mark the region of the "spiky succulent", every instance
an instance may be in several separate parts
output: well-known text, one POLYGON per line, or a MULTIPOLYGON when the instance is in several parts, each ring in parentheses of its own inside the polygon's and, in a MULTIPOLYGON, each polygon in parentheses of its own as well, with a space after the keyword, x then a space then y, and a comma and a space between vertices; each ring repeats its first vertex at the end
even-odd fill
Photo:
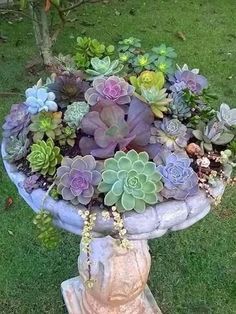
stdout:
POLYGON ((28 112, 34 115, 41 111, 53 111, 53 112, 57 111, 58 107, 55 101, 54 101, 56 97, 54 93, 52 92, 48 92, 48 91, 46 87, 41 86, 41 82, 39 83, 38 81, 37 85, 33 86, 32 88, 28 88, 25 93, 26 97, 26 99, 25 104, 26 104, 28 108, 28 112))
POLYGON ((25 157, 27 154, 30 143, 30 141, 27 137, 27 135, 24 131, 17 136, 11 136, 6 140, 6 144, 5 149, 7 156, 6 154, 5 159, 9 161, 10 163, 14 163, 14 162, 19 160, 25 157))
POLYGON ((102 43, 95 39, 93 39, 89 37, 78 37, 77 40, 77 44, 76 48, 77 52, 75 56, 75 61, 78 67, 82 69, 87 69, 90 65, 90 59, 96 57, 101 58, 108 55, 112 55, 113 54, 115 49, 113 45, 110 45, 106 46, 102 43))
POLYGON ((118 60, 111 61, 110 57, 108 56, 107 56, 102 59, 100 59, 96 57, 91 59, 91 63, 92 69, 87 69, 86 72, 87 73, 93 78, 94 77, 98 77, 109 76, 114 75, 120 72, 123 68, 123 64, 120 64, 118 60))
POLYGON ((227 104, 223 103, 220 107, 220 111, 218 112, 217 113, 218 120, 223 123, 226 127, 236 126, 236 109, 231 109, 227 104))
POLYGON ((94 79, 92 86, 94 87, 88 89, 85 94, 85 98, 88 103, 92 106, 99 102, 101 100, 109 100, 119 105, 130 103, 131 99, 132 94, 133 95, 134 91, 134 87, 130 85, 122 78, 120 78, 116 76, 111 76, 107 78, 98 78, 94 79))
POLYGON ((156 58, 154 55, 149 55, 148 53, 144 53, 146 54, 136 56, 132 64, 136 73, 139 73, 143 71, 144 70, 154 70, 155 68, 154 62, 156 58))
POLYGON ((164 186, 163 190, 161 192, 162 196, 168 199, 173 198, 177 200, 185 200, 187 197, 195 195, 199 190, 198 187, 198 177, 191 166, 191 160, 188 156, 183 153, 172 153, 166 150, 154 158, 154 160, 158 166, 157 168, 161 175, 164 186))
POLYGON ((82 204, 87 205, 91 200, 93 196, 95 191, 95 187, 100 183, 101 179, 100 166, 95 160, 93 156, 88 155, 83 157, 79 156, 72 159, 67 157, 63 158, 61 165, 62 166, 58 168, 56 181, 58 192, 62 195, 63 199, 69 201, 74 205, 82 204))
POLYGON ((85 102, 75 102, 70 105, 67 108, 64 115, 64 122, 66 122, 71 128, 78 129, 80 126, 83 118, 89 111, 89 105, 85 102))
POLYGON ((153 47, 152 49, 152 53, 153 52, 159 57, 163 56, 164 57, 168 58, 173 59, 177 57, 177 55, 175 51, 172 47, 168 47, 164 44, 161 44, 161 45, 157 47, 153 47))
POLYGON ((184 98, 184 96, 183 92, 176 92, 171 94, 172 102, 171 102, 169 107, 173 118, 176 118, 180 120, 184 120, 191 117, 192 115, 191 108, 187 103, 184 98))
POLYGON ((148 103, 150 105, 151 109, 155 116, 159 118, 163 118, 164 114, 162 113, 166 113, 168 110, 168 106, 171 101, 171 99, 167 97, 166 89, 164 88, 160 90, 159 89, 155 87, 148 88, 150 89, 141 88, 141 94, 142 98, 141 99, 148 103))
POLYGON ((11 108, 11 110, 9 114, 5 117, 5 122, 2 127, 3 129, 3 136, 7 138, 11 136, 15 137, 21 132, 26 130, 30 122, 30 114, 28 113, 27 106, 24 104, 14 104, 11 108))
POLYGON ((185 148, 190 137, 187 131, 187 127, 178 120, 176 119, 172 119, 164 118, 163 121, 157 120, 154 123, 154 127, 151 128, 151 133, 150 142, 151 144, 160 143, 162 144, 169 149, 173 151, 175 150, 179 150, 185 148))
POLYGON ((33 115, 31 118, 32 123, 30 124, 29 129, 33 134, 33 138, 34 142, 41 140, 46 136, 53 139, 53 140, 61 134, 61 130, 62 126, 61 124, 62 120, 61 118, 63 113, 59 112, 41 112, 36 115, 33 115))
POLYGON ((81 100, 83 100, 83 96, 85 92, 88 88, 89 84, 82 80, 82 78, 71 74, 64 74, 56 77, 53 83, 48 85, 48 90, 52 92, 56 95, 56 101, 58 105, 60 108, 64 108, 73 102, 81 100))
POLYGON ((134 96, 129 107, 128 115, 127 119, 124 111, 120 106, 108 104, 106 105, 94 106, 94 110, 88 113, 83 119, 81 128, 83 132, 90 137, 85 136, 81 138, 79 145, 83 155, 87 154, 91 154, 96 157, 105 158, 113 156, 114 152, 117 147, 122 150, 128 147, 132 147, 137 149, 144 150, 144 147, 149 143, 150 133, 150 128, 153 121, 153 116, 151 110, 143 103, 136 98, 134 96))
POLYGON ((61 161, 62 156, 60 154, 60 148, 54 145, 53 141, 50 137, 46 142, 42 140, 31 146, 31 152, 27 157, 27 159, 30 163, 30 167, 32 171, 32 172, 36 172, 40 173, 45 176, 46 175, 54 175, 56 171, 56 167, 61 161))
POLYGON ((161 177, 154 163, 149 161, 149 155, 145 152, 138 153, 134 150, 131 150, 127 153, 120 151, 115 154, 114 158, 107 159, 104 164, 104 170, 102 174, 102 182, 99 184, 98 189, 101 193, 105 193, 104 203, 108 206, 115 205, 120 212, 135 210, 137 212, 143 212, 148 205, 153 205, 157 203, 159 199, 159 193, 162 189, 161 177))
POLYGON ((153 87, 158 88, 159 90, 163 88, 165 81, 165 80, 164 76, 162 72, 147 71, 143 71, 138 77, 134 76, 131 76, 130 79, 131 84, 135 87, 135 90, 137 93, 141 93, 141 88, 149 89, 153 87))
POLYGON ((196 139, 197 138, 200 142, 201 140, 201 147, 208 151, 212 151, 214 149, 213 148, 212 144, 219 145, 225 145, 229 143, 229 142, 233 140, 234 136, 229 130, 225 129, 224 124, 224 123, 213 120, 206 124, 203 122, 199 122, 197 129, 192 132, 196 139))
POLYGON ((63 128, 61 133, 56 139, 59 143, 62 146, 67 144, 73 147, 75 143, 76 135, 75 129, 68 126, 67 126, 63 128))

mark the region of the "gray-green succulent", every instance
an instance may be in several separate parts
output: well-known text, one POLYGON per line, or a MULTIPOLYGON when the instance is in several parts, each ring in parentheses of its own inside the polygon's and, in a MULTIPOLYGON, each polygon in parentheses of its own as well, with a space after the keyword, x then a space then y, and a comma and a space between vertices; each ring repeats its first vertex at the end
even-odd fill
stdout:
POLYGON ((161 177, 156 167, 155 163, 149 161, 149 155, 145 152, 138 153, 134 150, 130 150, 129 152, 117 151, 113 159, 112 157, 104 161, 104 170, 102 174, 102 182, 99 184, 98 189, 101 193, 105 193, 104 202, 106 206, 116 206, 119 212, 124 212, 134 210, 137 212, 143 212, 148 205, 153 205, 157 203, 160 197, 159 192, 162 190, 163 186, 161 182, 161 177))
POLYGON ((30 141, 27 137, 26 133, 24 131, 17 136, 11 136, 6 142, 5 150, 7 155, 6 154, 5 159, 9 161, 10 163, 14 163, 14 162, 19 160, 25 157, 27 154, 30 143, 30 141))
POLYGON ((91 59, 91 63, 92 69, 87 69, 86 72, 88 74, 93 78, 94 77, 100 77, 113 75, 118 73, 123 69, 124 65, 119 62, 121 61, 117 60, 111 61, 110 57, 108 56, 107 56, 102 59, 100 59, 97 57, 91 59))
POLYGON ((81 122, 83 118, 89 111, 89 107, 88 103, 84 102, 75 102, 68 106, 67 105, 67 110, 65 111, 64 118, 64 122, 66 122, 70 128, 79 129, 81 122))
POLYGON ((216 145, 225 145, 232 141, 234 137, 234 134, 233 134, 228 130, 224 127, 224 123, 213 120, 206 124, 204 122, 200 122, 196 130, 193 130, 193 134, 200 142, 201 140, 201 147, 207 151, 212 151, 213 149, 213 144, 216 145))

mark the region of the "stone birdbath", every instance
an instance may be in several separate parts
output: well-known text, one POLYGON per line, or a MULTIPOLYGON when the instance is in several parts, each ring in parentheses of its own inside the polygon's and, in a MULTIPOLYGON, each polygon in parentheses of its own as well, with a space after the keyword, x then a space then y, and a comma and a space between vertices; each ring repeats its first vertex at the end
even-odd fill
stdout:
MULTIPOLYGON (((131 249, 120 248, 117 244, 112 218, 105 222, 99 209, 94 209, 97 213, 96 223, 93 229, 93 239, 91 245, 91 263, 90 267, 91 275, 94 280, 94 285, 89 289, 85 284, 88 275, 87 255, 81 250, 78 262, 79 276, 64 281, 61 285, 62 292, 67 309, 70 314, 153 314, 161 313, 147 285, 147 281, 150 269, 151 261, 148 244, 148 240, 160 237, 169 232, 186 229, 205 217, 211 209, 211 200, 207 198, 205 192, 201 191, 199 193, 182 201, 171 200, 148 208, 142 215, 134 212, 125 213, 123 220, 127 232, 127 236, 133 245, 131 249)), ((17 170, 15 165, 9 163, 3 159, 6 170, 10 178, 16 186, 20 195, 35 212, 40 211, 44 199, 44 208, 53 215, 55 225, 63 229, 80 236, 82 232, 84 221, 78 213, 78 208, 62 200, 56 201, 49 196, 45 196, 46 192, 41 189, 36 189, 30 194, 26 193, 21 184, 26 175, 17 170)), ((224 192, 224 185, 220 180, 217 185, 210 193, 216 197, 221 196, 224 192)), ((5 157, 4 141, 2 147, 2 157, 5 157)))

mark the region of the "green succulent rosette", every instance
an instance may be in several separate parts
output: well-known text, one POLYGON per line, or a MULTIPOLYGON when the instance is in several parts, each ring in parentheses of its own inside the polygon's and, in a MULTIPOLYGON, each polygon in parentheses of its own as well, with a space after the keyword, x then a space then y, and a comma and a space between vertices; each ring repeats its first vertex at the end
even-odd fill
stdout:
POLYGON ((162 190, 163 186, 161 182, 161 176, 157 170, 155 163, 149 161, 149 155, 145 152, 138 153, 134 150, 131 150, 127 153, 120 151, 116 152, 114 158, 109 158, 104 163, 104 170, 102 174, 102 182, 99 184, 98 189, 101 193, 105 193, 104 202, 106 206, 116 206, 119 212, 124 212, 134 210, 139 213, 144 212, 147 206, 156 204, 160 197, 159 192, 162 190))
POLYGON ((61 161, 62 157, 60 154, 60 148, 54 145, 54 143, 50 137, 46 142, 42 140, 31 146, 31 152, 28 156, 27 159, 30 163, 30 167, 33 173, 34 172, 38 172, 42 174, 43 175, 54 175, 56 171, 56 167, 61 161))

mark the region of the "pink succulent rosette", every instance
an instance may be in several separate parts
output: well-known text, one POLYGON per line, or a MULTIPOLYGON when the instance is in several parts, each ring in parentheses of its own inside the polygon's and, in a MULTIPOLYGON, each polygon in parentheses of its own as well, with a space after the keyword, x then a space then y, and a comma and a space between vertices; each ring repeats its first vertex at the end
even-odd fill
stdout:
POLYGON ((104 78, 96 78, 93 82, 93 87, 88 89, 85 94, 85 98, 88 103, 92 106, 96 104, 101 100, 109 100, 119 105, 123 105, 129 103, 134 92, 134 87, 129 84, 122 78, 115 76, 110 76, 112 77, 104 78))

